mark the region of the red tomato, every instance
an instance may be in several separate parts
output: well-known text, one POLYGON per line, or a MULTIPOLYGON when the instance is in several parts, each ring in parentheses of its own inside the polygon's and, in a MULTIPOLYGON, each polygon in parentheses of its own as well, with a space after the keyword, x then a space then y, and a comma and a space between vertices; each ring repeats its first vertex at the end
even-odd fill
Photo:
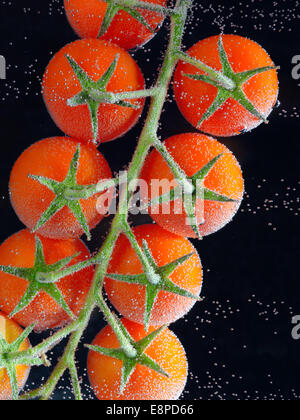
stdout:
MULTIPOLYGON (((65 0, 64 3, 68 20, 75 32, 82 38, 97 38, 107 9, 107 2, 99 0, 65 0)), ((108 29, 100 39, 109 40, 127 50, 143 45, 153 37, 153 33, 144 25, 139 22, 123 10, 119 10, 113 20, 108 29)), ((136 9, 154 30, 163 22, 163 15, 143 9, 136 9)), ((167 0, 147 0, 148 3, 152 3, 166 7, 167 0)))
MULTIPOLYGON (((193 65, 180 61, 177 67, 174 78, 174 89, 176 101, 184 117, 195 127, 209 134, 217 136, 230 136, 237 135, 242 132, 251 130, 261 124, 262 120, 253 115, 239 103, 231 97, 211 116, 200 125, 201 118, 213 103, 217 95, 218 89, 214 86, 203 81, 194 80, 186 76, 186 74, 198 75, 205 74, 193 65)), ((274 65, 271 59, 265 50, 255 42, 243 37, 235 35, 222 35, 225 52, 234 72, 239 73, 257 68, 274 65)), ((268 117, 277 101, 278 93, 278 79, 276 70, 270 70, 254 76, 245 83, 242 88, 247 98, 264 117, 268 117)), ((187 54, 203 62, 216 70, 222 70, 218 46, 219 36, 213 36, 200 41, 188 50, 187 54)))
MULTIPOLYGON (((89 351, 88 362, 88 372, 91 384, 96 395, 99 400, 174 400, 179 398, 185 386, 187 378, 187 362, 184 350, 178 339, 169 329, 164 329, 156 338, 146 350, 145 354, 154 360, 169 376, 168 378, 144 366, 137 365, 131 376, 123 394, 120 395, 121 374, 122 362, 116 359, 102 355, 94 351, 89 351)), ((110 326, 107 326, 99 333, 92 344, 98 346, 109 348, 118 348, 119 344, 117 339, 110 326)), ((122 322, 134 340, 139 341, 147 335, 142 326, 127 320, 123 318, 122 322)))
MULTIPOLYGON (((105 90, 115 93, 144 89, 144 79, 139 67, 128 53, 116 45, 97 39, 83 39, 64 46, 51 60, 45 72, 43 80, 43 96, 50 115, 61 130, 68 135, 81 140, 90 141, 94 138, 92 128, 91 115, 87 104, 73 107, 67 104, 67 100, 81 92, 82 88, 66 56, 70 56, 87 74, 95 82, 101 78, 115 59, 118 54, 119 56, 116 68, 105 90)), ((121 106, 114 104, 101 103, 97 111, 98 123, 98 141, 105 142, 116 139, 124 134, 135 125, 143 110, 144 99, 127 101, 139 106, 137 109, 121 106)))
MULTIPOLYGON (((34 323, 36 331, 42 331, 46 329, 59 327, 70 321, 68 314, 47 294, 42 290, 25 309, 15 315, 13 319, 21 325, 27 327, 34 323)), ((0 265, 7 266, 29 268, 33 267, 35 259, 35 236, 26 229, 19 232, 8 238, 0 247, 0 265)), ((91 266, 85 269, 59 280, 56 284, 74 315, 78 315, 84 303, 91 284, 94 270, 91 266)), ((45 259, 47 264, 53 264, 60 260, 74 255, 79 254, 69 265, 73 265, 89 258, 90 254, 83 242, 78 239, 74 240, 56 240, 40 237, 42 242, 45 259)), ((28 281, 12 275, 0 271, 0 308, 4 313, 9 314, 13 311, 23 296, 28 287, 28 281)))
MULTIPOLYGON (((49 207, 55 197, 54 192, 36 180, 29 178, 29 175, 43 176, 61 182, 66 178, 71 162, 79 143, 74 139, 59 137, 55 137, 42 140, 34 144, 22 153, 13 167, 10 178, 10 191, 12 204, 20 220, 30 229, 34 229, 41 216, 49 207)), ((111 171, 105 159, 92 144, 80 144, 80 156, 77 177, 77 185, 84 185, 96 184, 101 180, 111 178, 111 171)), ((63 207, 45 224, 37 231, 40 235, 56 239, 64 239, 82 236, 83 228, 69 208, 63 207)), ((80 200, 80 205, 91 231, 104 217, 96 208, 99 194, 89 198, 80 200)))
MULTIPOLYGON (((202 266, 196 250, 188 240, 179 236, 170 233, 155 225, 145 225, 135 228, 133 231, 140 246, 142 246, 142 241, 146 240, 149 248, 154 259, 159 267, 164 266, 186 255, 193 253, 195 254, 181 265, 177 267, 169 277, 170 280, 182 289, 186 290, 194 295, 199 296, 202 284, 202 266)), ((140 285, 120 282, 107 278, 105 284, 105 289, 111 302, 122 315, 132 321, 142 324, 144 323, 145 301, 145 287, 140 285)), ((171 323, 184 316, 194 305, 196 300, 160 290, 158 294, 151 312, 150 325, 159 326, 171 323)), ((108 273, 119 274, 140 274, 144 272, 140 260, 126 237, 123 234, 118 240, 109 265, 108 273)))
MULTIPOLYGON (((225 146, 214 139, 200 134, 187 133, 169 138, 165 141, 166 148, 188 177, 195 174, 214 158, 223 153, 204 180, 204 187, 237 201, 231 202, 210 201, 199 198, 196 202, 196 217, 199 224, 199 230, 202 237, 211 234, 219 230, 227 224, 238 210, 243 196, 244 186, 242 173, 239 165, 235 157, 225 146)), ((169 231, 187 237, 196 237, 189 224, 181 199, 179 199, 170 203, 170 209, 167 214, 162 205, 150 207, 150 215, 160 226, 169 231)), ((155 149, 147 158, 141 176, 147 182, 152 199, 160 195, 153 187, 158 181, 165 180, 174 181, 174 176, 166 162, 155 149)))
MULTIPOLYGON (((21 335, 23 331, 21 327, 13 321, 9 319, 3 314, 0 311, 0 332, 3 337, 9 344, 13 342, 21 335)), ((12 397, 12 393, 10 381, 7 372, 5 368, 0 368, 0 400, 10 400, 12 397)), ((27 380, 30 371, 30 367, 22 365, 16 365, 17 380, 20 390, 24 386, 27 380)), ((29 340, 27 338, 20 347, 19 351, 23 351, 27 350, 30 346, 29 340)))

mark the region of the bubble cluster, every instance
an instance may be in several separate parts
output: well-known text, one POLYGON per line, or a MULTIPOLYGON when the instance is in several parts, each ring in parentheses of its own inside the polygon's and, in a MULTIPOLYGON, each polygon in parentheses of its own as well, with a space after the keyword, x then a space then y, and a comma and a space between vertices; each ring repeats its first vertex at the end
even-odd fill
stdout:
POLYGON ((283 331, 274 330, 274 321, 283 318, 291 319, 297 310, 297 306, 291 306, 287 301, 275 299, 267 302, 256 294, 252 294, 239 303, 232 299, 213 300, 207 299, 204 304, 211 309, 201 311, 201 315, 197 315, 191 327, 189 320, 185 318, 184 323, 189 322, 190 332, 198 346, 198 363, 189 373, 188 386, 180 399, 209 400, 275 400, 300 399, 299 389, 282 389, 276 377, 278 372, 266 368, 259 373, 253 373, 253 368, 250 364, 248 369, 233 369, 240 364, 231 359, 231 355, 238 355, 239 362, 247 363, 247 360, 258 360, 261 356, 265 362, 267 357, 274 358, 271 349, 265 349, 266 355, 258 348, 251 332, 253 326, 249 325, 242 330, 241 326, 249 313, 257 313, 257 322, 261 325, 255 328, 262 328, 266 335, 265 341, 261 344, 262 348, 269 342, 278 344, 284 337, 283 331), (259 381, 257 377, 253 382, 254 374, 259 375, 259 381), (224 343, 229 342, 227 352, 224 343), (223 337, 219 336, 221 330, 223 337), (200 366, 203 359, 203 367, 200 366))
POLYGON ((256 217, 266 216, 266 227, 275 231, 280 228, 280 224, 282 220, 279 216, 284 212, 288 218, 294 218, 299 216, 300 212, 300 181, 293 180, 292 183, 282 178, 281 179, 273 180, 262 179, 256 186, 256 193, 252 192, 251 196, 246 192, 242 207, 240 211, 245 214, 249 214, 256 217), (277 188, 273 187, 277 184, 277 188), (270 187, 272 184, 272 190, 270 187))
POLYGON ((220 31, 237 33, 243 29, 245 24, 256 31, 264 31, 266 30, 275 32, 292 31, 292 25, 299 20, 299 2, 275 1, 265 2, 257 0, 252 0, 246 2, 240 1, 235 3, 233 6, 231 2, 226 2, 217 1, 212 3, 209 1, 195 2, 193 13, 195 18, 195 24, 200 26, 205 21, 209 20, 212 26, 217 27, 220 31), (290 7, 285 7, 288 2, 290 7))

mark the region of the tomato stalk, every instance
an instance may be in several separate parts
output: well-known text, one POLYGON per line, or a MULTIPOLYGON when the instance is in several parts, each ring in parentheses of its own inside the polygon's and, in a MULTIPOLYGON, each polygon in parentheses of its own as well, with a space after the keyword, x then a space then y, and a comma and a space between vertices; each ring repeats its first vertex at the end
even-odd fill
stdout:
POLYGON ((71 336, 64 353, 49 379, 47 381, 39 390, 37 396, 39 396, 41 400, 48 400, 51 396, 58 382, 61 378, 67 369, 70 371, 75 397, 77 399, 82 400, 81 392, 77 393, 80 388, 79 382, 77 374, 75 375, 74 368, 76 372, 75 359, 75 354, 77 347, 82 335, 82 331, 79 329, 71 335, 71 336))
POLYGON ((193 185, 189 182, 188 178, 185 173, 175 161, 166 148, 163 142, 161 142, 157 137, 155 140, 154 146, 161 155, 165 160, 173 173, 176 180, 181 186, 184 192, 192 194, 194 190, 194 189, 193 185))
POLYGON ((87 199, 97 194, 105 191, 116 186, 118 183, 118 178, 113 178, 115 179, 110 179, 106 181, 101 181, 98 183, 94 185, 84 186, 86 185, 80 186, 72 187, 65 189, 64 194, 64 198, 67 200, 72 200, 87 199))
POLYGON ((149 260, 139 245, 133 232, 128 223, 124 223, 124 227, 123 230, 131 245, 136 252, 142 264, 144 271, 145 274, 148 280, 151 284, 155 285, 159 283, 160 279, 159 275, 157 274, 149 262, 149 260))
POLYGON ((137 353, 135 349, 131 344, 126 338, 123 333, 118 319, 111 311, 105 301, 102 294, 101 293, 96 297, 96 301, 98 306, 103 313, 107 321, 110 325, 114 325, 114 331, 124 352, 126 353, 127 357, 132 358, 136 357, 137 353))
POLYGON ((100 92, 96 89, 91 89, 89 94, 92 99, 97 102, 102 103, 115 104, 121 101, 133 99, 137 99, 154 96, 157 91, 157 86, 152 88, 135 91, 122 92, 118 93, 108 92, 100 92))
MULTIPOLYGON (((16 360, 25 355, 38 355, 46 352, 56 344, 71 333, 68 344, 61 359, 54 369, 50 377, 44 385, 38 389, 27 393, 20 399, 28 399, 38 397, 49 399, 62 374, 68 369, 70 371, 75 395, 77 399, 81 399, 79 383, 74 360, 75 352, 83 333, 87 326, 92 313, 96 306, 99 306, 111 327, 119 339, 121 347, 129 357, 133 357, 134 351, 132 342, 120 327, 120 323, 105 303, 102 293, 104 279, 107 273, 108 265, 117 240, 124 229, 124 223, 127 223, 128 213, 131 195, 137 185, 137 180, 150 148, 155 145, 160 117, 167 95, 172 75, 178 60, 178 52, 181 48, 188 8, 191 6, 192 0, 177 0, 175 8, 171 14, 171 30, 170 39, 164 62, 160 71, 156 85, 153 89, 150 107, 138 144, 128 171, 128 183, 131 187, 130 191, 124 189, 121 194, 118 211, 113 220, 110 231, 96 258, 98 264, 93 281, 84 305, 77 319, 64 328, 57 332, 40 344, 33 348, 15 355, 16 360)), ((144 4, 150 7, 149 2, 144 4)), ((141 2, 137 2, 140 7, 141 2)), ((156 366, 152 368, 160 369, 156 366)))
POLYGON ((64 270, 58 271, 48 272, 50 273, 41 272, 37 273, 36 278, 38 282, 43 283, 55 283, 59 281, 61 279, 67 276, 71 275, 84 269, 92 266, 97 264, 97 259, 96 257, 92 257, 89 259, 69 267, 65 268, 64 270))

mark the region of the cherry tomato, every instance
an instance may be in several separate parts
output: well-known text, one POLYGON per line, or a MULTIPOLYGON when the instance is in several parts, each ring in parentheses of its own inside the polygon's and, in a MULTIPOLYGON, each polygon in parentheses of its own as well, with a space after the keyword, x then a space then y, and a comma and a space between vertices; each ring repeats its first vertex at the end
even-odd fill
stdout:
MULTIPOLYGON (((10 344, 16 340, 23 332, 22 328, 16 323, 8 318, 0 312, 0 332, 4 339, 10 344)), ((12 393, 10 381, 7 372, 5 368, 0 368, 0 400, 10 400, 12 397, 12 393)), ((22 365, 16 365, 17 380, 20 390, 24 386, 27 380, 30 371, 30 367, 22 365)), ((29 340, 27 338, 21 345, 19 350, 23 351, 27 350, 30 346, 29 340)))
MULTIPOLYGON (((40 291, 27 307, 13 317, 14 320, 24 327, 35 324, 35 331, 42 331, 46 329, 59 327, 69 322, 70 318, 66 312, 44 291, 40 291)), ((6 266, 30 268, 34 266, 35 258, 35 236, 25 229, 9 237, 0 247, 0 265, 6 266)), ((90 287, 94 270, 91 266, 78 272, 60 279, 56 284, 62 295, 65 301, 75 316, 78 315, 83 305, 90 287)), ((40 237, 42 243, 46 264, 53 264, 67 257, 75 256, 71 261, 68 266, 76 264, 89 258, 90 254, 87 248, 82 241, 78 239, 72 240, 56 240, 40 237)), ((9 314, 13 311, 24 295, 30 283, 26 280, 0 271, 0 308, 4 313, 9 314)))
MULTIPOLYGON (((75 32, 82 38, 97 38, 99 34, 108 5, 105 1, 97 0, 65 0, 64 3, 68 20, 75 32)), ((119 10, 113 19, 109 27, 101 39, 107 40, 112 42, 127 50, 143 45, 153 37, 153 33, 144 25, 123 10, 119 10)), ((163 15, 143 9, 136 9, 154 30, 163 22, 163 15)), ((152 3, 166 7, 167 0, 147 0, 148 3, 152 3)))
MULTIPOLYGON (((34 144, 22 153, 13 167, 10 178, 10 191, 12 204, 20 220, 30 229, 34 229, 41 217, 51 204, 56 196, 47 186, 43 185, 36 179, 32 179, 28 175, 43 176, 59 182, 64 181, 68 173, 76 149, 80 146, 80 154, 77 175, 77 185, 84 185, 96 184, 101 180, 111 178, 111 171, 105 159, 92 144, 82 144, 71 138, 55 137, 42 140, 34 144)), ((38 233, 49 238, 60 239, 74 238, 83 235, 83 228, 70 209, 65 206, 51 217, 47 222, 38 229, 38 233)), ((103 218, 100 209, 95 209, 99 193, 87 199, 80 199, 80 206, 90 230, 94 228, 103 218)))
MULTIPOLYGON (((161 267, 189 254, 194 253, 194 255, 189 258, 182 264, 176 267, 169 277, 172 282, 182 289, 187 291, 196 296, 199 296, 202 284, 202 267, 197 252, 190 242, 186 239, 166 231, 156 225, 145 225, 135 228, 133 231, 140 246, 142 247, 142 241, 146 240, 151 253, 157 265, 161 267)), ((107 277, 105 284, 105 288, 109 298, 112 303, 121 314, 132 321, 142 324, 144 323, 145 303, 145 286, 112 280, 107 277)), ((196 300, 176 294, 160 290, 156 298, 151 314, 150 321, 150 325, 159 326, 172 323, 186 314, 192 307, 195 304, 196 300)), ((112 256, 108 270, 108 273, 124 274, 133 274, 134 275, 144 273, 140 260, 125 235, 121 235, 118 240, 112 256)))
MULTIPOLYGON (((98 399, 103 400, 171 400, 178 399, 182 392, 185 386, 187 378, 187 362, 184 350, 178 339, 169 329, 164 329, 150 345, 144 353, 154 360, 169 376, 169 378, 162 375, 144 366, 137 365, 129 380, 124 392, 120 395, 120 389, 122 362, 116 359, 102 355, 94 351, 89 351, 88 362, 88 372, 91 384, 98 399)), ((107 326, 98 334, 93 343, 95 345, 107 348, 118 348, 119 344, 117 339, 110 326, 107 326)), ((147 334, 142 326, 125 319, 122 322, 134 340, 138 341, 145 337, 147 334)))
MULTIPOLYGON (((66 56, 71 57, 87 74, 95 82, 99 81, 118 56, 116 68, 106 87, 106 91, 116 93, 139 90, 144 88, 144 79, 139 67, 128 53, 119 47, 108 42, 96 39, 83 39, 64 46, 51 60, 45 72, 43 80, 43 95, 48 111, 59 128, 66 134, 81 140, 90 141, 94 139, 91 114, 87 104, 72 106, 68 105, 67 101, 82 91, 82 87, 66 56)), ((115 104, 101 103, 97 109, 98 141, 105 142, 115 139, 125 134, 137 121, 143 110, 144 98, 128 101, 137 106, 137 109, 115 104)))
MULTIPOLYGON (((236 100, 230 97, 208 118, 198 125, 202 118, 216 99, 218 91, 217 87, 204 81, 194 80, 186 75, 203 75, 204 73, 192 65, 180 61, 177 67, 174 78, 174 88, 176 101, 184 117, 195 127, 206 133, 217 136, 233 136, 253 129, 259 125, 263 120, 252 114, 236 100)), ((265 50, 255 42, 246 38, 235 35, 222 35, 223 43, 230 64, 235 74, 267 66, 273 66, 273 62, 265 50)), ((264 118, 268 117, 277 101, 278 93, 278 79, 276 70, 270 70, 255 75, 243 84, 242 89, 246 97, 256 109, 264 118)), ((220 71, 222 67, 218 48, 219 36, 213 36, 200 41, 187 51, 188 55, 201 61, 213 68, 220 71)))
MULTIPOLYGON (((186 133, 168 138, 165 142, 166 148, 187 176, 191 177, 199 171, 213 159, 219 156, 217 161, 204 179, 204 187, 212 191, 235 201, 231 202, 223 202, 207 200, 201 197, 196 200, 195 211, 196 218, 199 224, 199 229, 201 236, 209 235, 221 229, 232 219, 239 207, 243 196, 244 186, 242 172, 236 159, 230 151, 222 144, 212 138, 199 134, 186 133)), ((171 232, 187 237, 197 237, 189 224, 181 198, 171 202, 168 213, 162 205, 150 207, 150 213, 152 218, 163 228, 171 232)), ((141 177, 147 181, 152 200, 161 194, 153 187, 158 181, 165 180, 174 181, 174 176, 166 162, 156 150, 150 153, 145 163, 141 177)))

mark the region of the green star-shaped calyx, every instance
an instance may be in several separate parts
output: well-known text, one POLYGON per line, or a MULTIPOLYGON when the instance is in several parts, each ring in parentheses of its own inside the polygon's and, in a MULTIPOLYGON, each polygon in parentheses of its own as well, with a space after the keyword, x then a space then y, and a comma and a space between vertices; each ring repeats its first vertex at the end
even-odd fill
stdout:
POLYGON ((136 351, 136 355, 130 358, 122 347, 116 349, 106 348, 98 346, 88 345, 86 347, 103 355, 117 359, 123 362, 120 390, 120 395, 122 395, 137 365, 142 365, 166 377, 170 377, 154 360, 145 354, 145 352, 150 345, 156 338, 166 327, 164 326, 154 331, 141 340, 136 342, 131 336, 123 324, 119 320, 119 325, 125 337, 136 351))
MULTIPOLYGON (((222 72, 219 72, 220 78, 207 74, 202 75, 192 74, 184 74, 184 76, 197 81, 201 81, 215 86, 218 90, 216 98, 204 114, 198 123, 198 127, 200 127, 202 123, 211 117, 229 98, 233 98, 235 100, 241 105, 250 113, 260 120, 264 121, 266 123, 268 122, 264 115, 261 114, 246 96, 243 90, 244 84, 253 77, 258 74, 279 68, 275 66, 267 66, 250 70, 248 71, 237 73, 234 72, 230 63, 226 52, 224 48, 222 35, 220 35, 218 43, 218 48, 220 59, 222 66, 222 72), (223 78, 226 81, 230 82, 228 86, 225 86, 222 82, 223 78)), ((197 60, 195 60, 195 66, 197 66, 197 60)), ((187 59, 191 62, 188 56, 187 59)))
POLYGON ((0 331, 0 369, 5 369, 7 372, 10 381, 13 399, 17 401, 19 392, 16 367, 19 365, 34 366, 40 366, 46 363, 41 358, 28 355, 20 358, 10 357, 10 355, 15 356, 18 352, 20 348, 23 343, 34 329, 34 325, 32 325, 23 331, 23 332, 16 340, 11 343, 8 343, 0 331))
POLYGON ((139 106, 125 100, 121 100, 115 99, 115 94, 106 90, 107 86, 113 75, 116 69, 119 57, 118 53, 115 58, 103 75, 97 82, 93 81, 78 63, 70 56, 66 55, 68 61, 81 86, 81 91, 73 97, 68 99, 67 102, 68 106, 75 107, 82 105, 87 105, 90 113, 93 135, 93 141, 96 145, 101 139, 98 138, 98 111, 100 104, 105 103, 113 104, 124 107, 138 109, 139 106))
POLYGON ((68 305, 65 301, 63 296, 56 284, 61 278, 79 271, 94 264, 94 259, 87 260, 67 268, 68 264, 79 255, 77 254, 63 259, 53 264, 47 264, 45 260, 42 243, 40 239, 37 235, 35 238, 35 260, 33 268, 26 268, 0 265, 0 271, 18 277, 27 281, 28 282, 28 286, 22 298, 15 308, 9 316, 11 318, 28 306, 37 295, 39 293, 43 291, 53 298, 58 305, 74 320, 74 315, 68 305))
POLYGON ((176 268, 180 266, 191 257, 195 253, 188 254, 160 268, 153 257, 146 241, 147 240, 143 240, 143 249, 144 257, 147 261, 148 265, 151 269, 151 275, 145 273, 133 275, 107 274, 107 277, 114 280, 131 284, 137 284, 145 287, 145 301, 144 324, 146 330, 148 330, 151 314, 159 292, 164 291, 188 298, 199 300, 201 299, 199 297, 194 295, 188 291, 178 286, 170 279, 170 275, 174 272, 176 268), (155 276, 155 281, 153 281, 153 272, 155 276))
POLYGON ((112 180, 94 185, 81 185, 77 184, 77 174, 79 165, 80 153, 80 144, 79 144, 71 161, 69 169, 65 179, 61 182, 43 176, 29 175, 29 177, 43 185, 52 191, 55 195, 55 197, 47 209, 41 216, 33 230, 35 232, 44 225, 59 211, 64 207, 68 207, 78 221, 87 237, 89 241, 91 237, 89 227, 80 204, 80 199, 86 199, 93 196, 97 193, 102 192, 113 185, 118 180, 112 180))
MULTIPOLYGON (((199 228, 199 224, 197 220, 196 208, 197 200, 201 199, 204 200, 220 202, 235 202, 235 200, 211 190, 205 187, 204 184, 205 179, 209 173, 224 153, 221 153, 212 159, 202 168, 196 173, 193 176, 189 177, 181 170, 182 176, 185 182, 188 182, 190 188, 185 188, 181 178, 178 186, 173 189, 169 192, 157 197, 150 201, 149 207, 151 207, 165 203, 175 201, 182 198, 184 207, 190 226, 199 239, 202 239, 199 228)), ((202 220, 202 224, 206 221, 202 220)))

